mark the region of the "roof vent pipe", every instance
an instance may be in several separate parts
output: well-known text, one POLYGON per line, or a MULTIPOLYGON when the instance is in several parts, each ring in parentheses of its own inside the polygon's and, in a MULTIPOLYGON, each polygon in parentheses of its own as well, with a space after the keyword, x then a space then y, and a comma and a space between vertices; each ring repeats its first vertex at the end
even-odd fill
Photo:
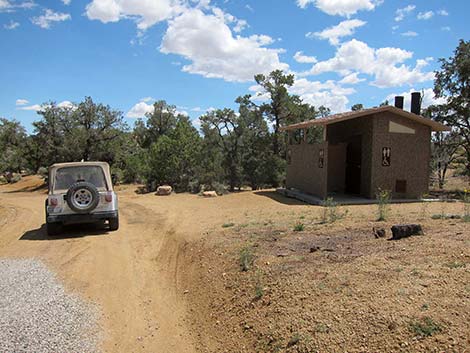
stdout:
POLYGON ((402 96, 395 96, 395 107, 401 109, 403 109, 404 105, 404 97, 402 96))
POLYGON ((421 93, 419 92, 413 92, 411 95, 411 113, 413 113, 419 115, 421 114, 421 93))

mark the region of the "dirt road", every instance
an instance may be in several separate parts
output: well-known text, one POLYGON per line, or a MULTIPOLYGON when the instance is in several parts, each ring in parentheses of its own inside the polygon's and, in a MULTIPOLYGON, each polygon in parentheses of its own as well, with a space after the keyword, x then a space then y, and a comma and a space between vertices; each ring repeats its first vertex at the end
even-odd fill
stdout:
POLYGON ((103 352, 145 352, 178 353, 194 352, 194 334, 190 332, 186 319, 185 284, 181 282, 185 269, 180 257, 183 247, 188 248, 187 244, 206 235, 213 228, 220 230, 223 223, 248 221, 257 217, 263 212, 275 206, 277 212, 290 205, 280 205, 269 198, 250 193, 226 196, 214 199, 205 199, 192 195, 173 195, 169 197, 157 197, 153 194, 137 195, 134 187, 123 188, 119 192, 121 227, 119 231, 110 233, 91 227, 67 229, 61 237, 47 237, 44 226, 44 202, 46 195, 44 190, 34 190, 38 184, 38 178, 30 177, 15 185, 0 187, 0 257, 34 257, 42 260, 55 271, 67 288, 77 292, 90 301, 99 305, 103 314, 101 324, 104 332, 103 352))

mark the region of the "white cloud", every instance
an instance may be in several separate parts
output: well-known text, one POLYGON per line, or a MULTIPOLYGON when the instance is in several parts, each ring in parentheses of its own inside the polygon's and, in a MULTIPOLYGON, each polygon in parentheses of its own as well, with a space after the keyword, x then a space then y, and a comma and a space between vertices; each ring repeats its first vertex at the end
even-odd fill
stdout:
POLYGON ((217 17, 227 24, 233 24, 234 26, 233 28, 234 32, 238 33, 240 32, 248 26, 248 23, 244 20, 237 19, 237 18, 230 14, 225 12, 219 8, 215 7, 213 8, 212 9, 212 13, 217 17))
POLYGON ((15 106, 23 106, 28 104, 29 102, 28 100, 24 99, 17 99, 15 104, 17 105, 15 106))
POLYGON ((15 7, 23 9, 31 9, 37 6, 37 4, 33 1, 26 1, 13 6, 15 7))
POLYGON ((8 0, 0 0, 0 13, 5 12, 15 12, 16 9, 30 9, 36 6, 38 6, 33 2, 35 1, 26 1, 18 3, 19 2, 12 2, 8 0))
POLYGON ((139 30, 145 30, 157 23, 171 18, 183 11, 184 7, 180 0, 94 0, 86 6, 86 14, 89 19, 94 20, 98 20, 104 23, 112 22, 116 22, 122 19, 134 19, 139 30))
POLYGON ((356 13, 361 10, 371 11, 375 9, 375 7, 381 4, 383 0, 297 0, 297 5, 302 8, 307 7, 310 3, 315 5, 318 9, 330 15, 338 15, 348 17, 356 13))
POLYGON ((309 38, 316 37, 322 39, 329 40, 330 44, 334 45, 338 45, 340 38, 353 35, 355 33, 355 29, 359 27, 363 26, 367 23, 361 20, 355 19, 350 20, 346 20, 339 23, 338 25, 327 28, 320 32, 316 32, 314 33, 310 32, 305 35, 309 38))
POLYGON ((418 33, 413 31, 409 31, 401 33, 402 36, 409 37, 414 37, 418 36, 418 33))
POLYGON ((302 51, 297 51, 293 57, 296 62, 301 63, 315 63, 319 60, 316 59, 316 57, 304 55, 302 51))
POLYGON ((76 106, 73 103, 67 100, 65 101, 63 101, 57 104, 58 107, 61 108, 73 108, 76 106))
POLYGON ((376 49, 370 47, 365 43, 354 39, 341 45, 333 58, 316 63, 309 72, 304 73, 314 75, 329 72, 336 72, 343 76, 356 72, 370 75, 375 79, 371 84, 381 88, 415 84, 415 83, 427 81, 434 79, 434 73, 421 71, 431 59, 417 60, 415 68, 402 64, 407 60, 412 58, 414 53, 398 48, 387 47, 376 49))
POLYGON ((434 93, 432 88, 427 88, 422 90, 413 88, 406 92, 402 92, 397 94, 393 93, 387 96, 386 99, 393 105, 395 95, 396 96, 404 96, 404 109, 409 111, 411 104, 411 92, 422 92, 422 109, 434 104, 442 104, 446 103, 445 98, 435 98, 434 93))
POLYGON ((64 3, 63 4, 67 6, 70 5, 71 1, 72 0, 60 0, 64 3))
POLYGON ((50 9, 46 9, 43 15, 36 17, 32 18, 31 21, 34 24, 44 29, 49 29, 52 23, 55 22, 60 22, 70 20, 71 18, 70 14, 64 13, 54 12, 54 11, 50 9))
POLYGON ((449 14, 446 10, 442 9, 442 10, 437 11, 437 14, 443 16, 448 16, 449 14))
MULTIPOLYGON (((348 96, 356 92, 353 88, 348 88, 342 87, 339 83, 332 80, 328 80, 324 82, 316 81, 311 81, 305 78, 299 78, 297 77, 293 86, 289 88, 289 92, 292 94, 298 95, 303 101, 316 107, 323 106, 330 108, 333 113, 345 111, 349 102, 348 96)), ((255 93, 253 100, 258 101, 264 101, 270 98, 268 96, 259 85, 254 85, 249 88, 249 90, 255 93)))
MULTIPOLYGON (((34 111, 39 111, 45 107, 51 106, 48 104, 40 105, 38 104, 26 105, 29 104, 29 101, 25 99, 17 99, 16 102, 17 110, 34 111)), ((57 107, 62 108, 72 108, 76 107, 73 103, 67 100, 57 103, 57 107)))
POLYGON ((144 117, 148 113, 152 113, 154 109, 153 104, 147 104, 146 102, 142 101, 133 106, 127 113, 126 116, 130 118, 140 118, 144 117))
POLYGON ((0 0, 0 10, 2 9, 6 9, 11 7, 11 3, 10 5, 9 1, 5 0, 0 0))
POLYGON ((304 78, 298 78, 289 90, 293 94, 299 95, 303 101, 316 107, 323 106, 330 108, 333 113, 341 112, 347 110, 347 104, 350 102, 347 96, 357 92, 352 88, 345 88, 332 80, 329 80, 325 82, 315 81, 310 81, 304 78))
MULTIPOLYGON (((151 104, 146 103, 151 101, 147 97, 142 99, 136 104, 126 113, 126 117, 131 118, 142 118, 146 117, 146 114, 151 113, 153 113, 154 109, 153 103, 151 104)), ((176 110, 174 114, 179 115, 189 116, 188 112, 184 110, 176 110)), ((154 101, 154 99, 151 100, 154 101)))
POLYGON ((357 72, 353 72, 355 73, 352 73, 343 77, 339 82, 341 84, 356 84, 365 81, 365 79, 363 78, 359 78, 357 72))
POLYGON ((440 30, 445 31, 451 31, 451 28, 449 26, 445 26, 440 28, 442 29, 440 30))
POLYGON ((429 11, 425 12, 419 12, 417 16, 417 19, 422 20, 427 20, 433 17, 434 16, 434 12, 432 11, 429 11))
POLYGON ((11 20, 8 24, 4 24, 4 28, 8 30, 13 30, 20 26, 20 23, 16 22, 15 22, 11 20))
POLYGON ((189 116, 188 112, 184 110, 176 110, 175 113, 177 115, 189 116))
POLYGON ((278 68, 288 70, 288 65, 280 62, 279 57, 280 49, 271 49, 263 46, 273 43, 273 39, 268 36, 256 35, 245 37, 238 35, 234 37, 230 28, 227 24, 225 16, 217 16, 213 14, 205 14, 199 9, 192 9, 186 11, 179 16, 169 21, 169 26, 163 38, 160 49, 162 53, 179 55, 189 60, 191 64, 183 65, 183 71, 212 78, 222 78, 227 81, 236 81, 240 82, 252 80, 254 75, 258 73, 266 73, 278 68))
POLYGON ((41 110, 41 105, 35 104, 34 105, 28 106, 24 106, 17 108, 18 110, 33 111, 37 111, 41 110))
POLYGON ((396 10, 396 17, 393 19, 398 22, 401 21, 415 9, 417 7, 414 5, 409 5, 403 8, 400 8, 396 10))
POLYGON ((145 97, 140 100, 142 102, 146 102, 155 101, 155 100, 154 98, 149 96, 150 97, 145 97))

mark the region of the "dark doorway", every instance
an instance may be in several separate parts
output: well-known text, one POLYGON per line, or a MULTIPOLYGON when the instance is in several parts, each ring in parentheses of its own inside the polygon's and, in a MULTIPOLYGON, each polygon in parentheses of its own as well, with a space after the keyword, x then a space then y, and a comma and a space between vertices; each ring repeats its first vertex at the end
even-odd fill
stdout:
POLYGON ((361 194, 361 172, 362 150, 362 140, 361 136, 355 136, 347 143, 346 156, 346 165, 345 188, 345 192, 351 194, 361 194))

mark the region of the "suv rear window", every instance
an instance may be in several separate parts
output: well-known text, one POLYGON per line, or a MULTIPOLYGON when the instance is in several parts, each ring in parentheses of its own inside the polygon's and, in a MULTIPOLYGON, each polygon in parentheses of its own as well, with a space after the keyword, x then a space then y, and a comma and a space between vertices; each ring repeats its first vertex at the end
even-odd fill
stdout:
POLYGON ((99 191, 107 190, 107 187, 104 173, 102 168, 98 166, 79 166, 75 167, 64 167, 57 170, 56 173, 54 183, 54 190, 68 190, 73 183, 80 182, 87 182, 93 184, 99 191))

